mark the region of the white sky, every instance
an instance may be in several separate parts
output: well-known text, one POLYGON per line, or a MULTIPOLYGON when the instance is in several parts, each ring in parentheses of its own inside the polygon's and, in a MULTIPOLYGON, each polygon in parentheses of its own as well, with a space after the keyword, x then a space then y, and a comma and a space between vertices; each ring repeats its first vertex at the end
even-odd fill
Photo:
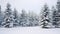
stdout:
POLYGON ((1 4, 3 11, 6 7, 5 8, 6 4, 6 3, 10 3, 12 7, 12 8, 16 8, 20 13, 22 8, 23 9, 27 11, 27 13, 30 9, 30 11, 34 11, 35 13, 39 13, 44 4, 47 3, 51 9, 51 6, 56 4, 57 0, 0 0, 0 6, 1 4))

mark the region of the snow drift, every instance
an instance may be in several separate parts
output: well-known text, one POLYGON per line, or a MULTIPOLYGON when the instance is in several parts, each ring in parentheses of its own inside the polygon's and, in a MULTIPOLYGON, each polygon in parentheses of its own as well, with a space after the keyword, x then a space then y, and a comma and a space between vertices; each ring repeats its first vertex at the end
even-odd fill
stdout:
POLYGON ((42 29, 42 28, 38 26, 39 27, 23 27, 11 28, 0 28, 0 34, 60 34, 60 29, 57 28, 53 29, 42 29))

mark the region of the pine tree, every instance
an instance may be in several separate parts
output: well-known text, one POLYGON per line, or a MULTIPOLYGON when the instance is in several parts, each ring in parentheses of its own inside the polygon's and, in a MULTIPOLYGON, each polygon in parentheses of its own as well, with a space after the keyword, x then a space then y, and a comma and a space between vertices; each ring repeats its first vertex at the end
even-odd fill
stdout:
POLYGON ((18 14, 17 10, 15 8, 13 13, 14 17, 14 22, 13 26, 15 26, 15 27, 19 25, 18 14))
POLYGON ((7 8, 5 12, 4 18, 4 22, 2 24, 3 27, 7 27, 8 28, 13 27, 13 16, 11 8, 10 9, 11 6, 8 2, 7 4, 7 8))
POLYGON ((27 16, 25 11, 23 9, 20 17, 20 24, 19 22, 20 26, 26 26, 27 20, 27 16))
POLYGON ((34 20, 35 22, 34 21, 35 25, 35 26, 39 26, 40 25, 39 20, 39 16, 36 15, 34 20))
POLYGON ((38 26, 39 24, 39 19, 37 14, 33 12, 29 12, 28 15, 28 26, 38 26))
POLYGON ((0 8, 0 27, 2 27, 3 18, 3 14, 1 10, 1 5, 0 8))
POLYGON ((55 17, 54 15, 55 19, 54 21, 56 21, 52 24, 55 25, 55 29, 56 28, 60 26, 60 0, 58 0, 57 3, 57 11, 55 11, 55 17))
POLYGON ((57 14, 56 16, 57 12, 54 6, 52 8, 52 13, 53 11, 52 16, 52 24, 55 28, 58 24, 57 23, 57 17, 56 19, 57 14))
POLYGON ((42 16, 42 21, 41 19, 42 25, 41 23, 42 27, 43 28, 48 28, 48 25, 50 21, 49 18, 49 9, 47 5, 48 4, 45 4, 43 9, 42 16))
POLYGON ((29 25, 27 26, 35 26, 34 19, 34 13, 33 12, 29 12, 29 16, 28 14, 29 19, 28 17, 29 25))

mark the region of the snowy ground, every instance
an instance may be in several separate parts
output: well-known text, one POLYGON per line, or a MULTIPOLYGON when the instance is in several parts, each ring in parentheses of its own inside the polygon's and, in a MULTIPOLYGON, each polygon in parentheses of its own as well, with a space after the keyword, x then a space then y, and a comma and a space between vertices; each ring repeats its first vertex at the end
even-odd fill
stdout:
POLYGON ((0 34, 60 34, 60 29, 56 28, 57 29, 43 29, 39 27, 20 27, 18 28, 0 28, 0 34))

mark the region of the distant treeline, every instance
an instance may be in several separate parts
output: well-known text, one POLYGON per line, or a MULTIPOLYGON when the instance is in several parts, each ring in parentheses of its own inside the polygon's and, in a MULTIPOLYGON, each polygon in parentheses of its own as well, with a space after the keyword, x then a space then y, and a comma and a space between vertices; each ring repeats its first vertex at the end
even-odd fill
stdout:
POLYGON ((20 15, 15 7, 13 11, 11 8, 11 6, 8 2, 6 8, 4 12, 2 12, 1 7, 0 5, 0 27, 2 28, 6 28, 19 27, 28 27, 41 26, 43 28, 60 28, 60 1, 58 0, 57 3, 56 7, 52 6, 52 8, 50 10, 47 4, 46 3, 40 12, 40 14, 38 14, 38 15, 33 12, 33 13, 28 11, 28 12, 27 14, 25 10, 22 10, 21 13, 20 15))

